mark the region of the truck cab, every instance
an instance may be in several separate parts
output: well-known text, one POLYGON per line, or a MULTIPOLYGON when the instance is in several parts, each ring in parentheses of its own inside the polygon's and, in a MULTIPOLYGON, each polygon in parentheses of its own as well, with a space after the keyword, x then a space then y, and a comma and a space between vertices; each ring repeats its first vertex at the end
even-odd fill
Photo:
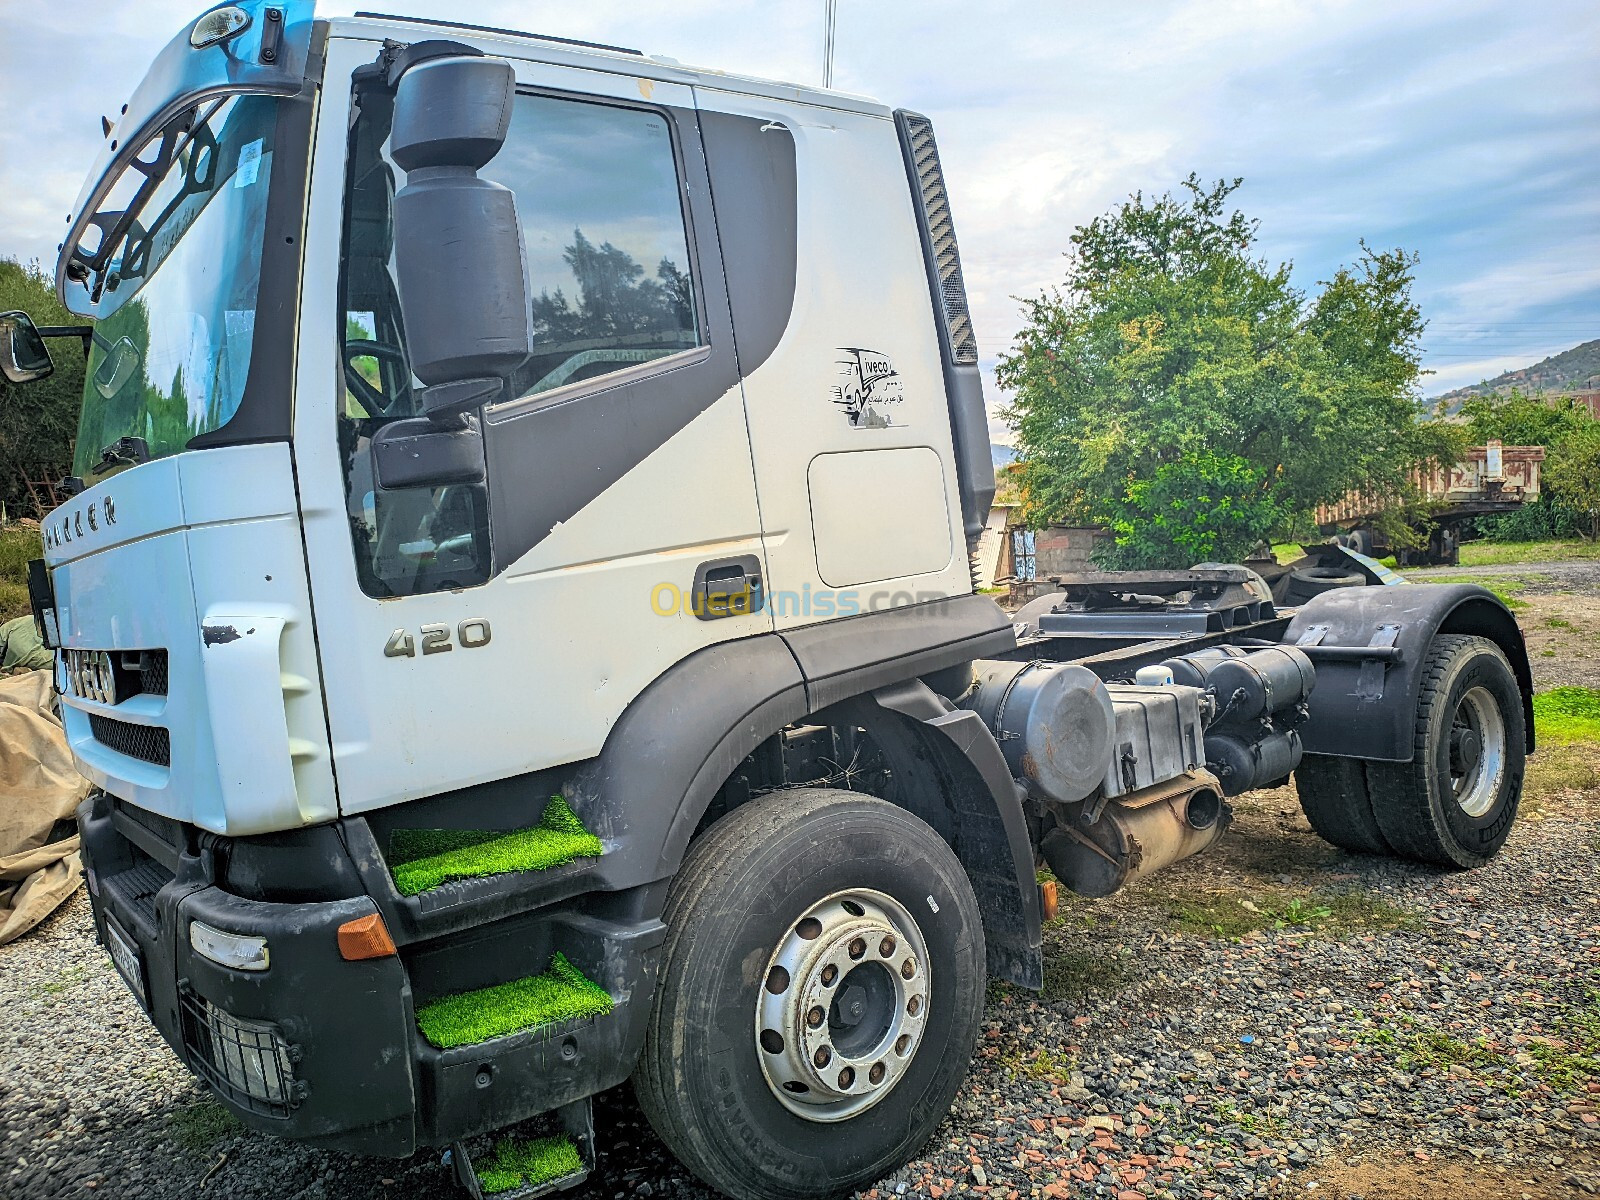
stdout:
MULTIPOLYGON (((1481 589, 1412 589, 1425 603, 1342 602, 1333 618, 1276 611, 1242 569, 1172 584, 1189 625, 1135 603, 1121 625, 1054 606, 1016 624, 973 587, 969 563, 994 487, 977 356, 937 147, 927 118, 856 96, 703 71, 622 48, 398 16, 319 19, 304 0, 250 0, 209 10, 171 41, 114 122, 71 217, 55 280, 67 306, 94 320, 71 498, 47 516, 33 602, 52 645, 67 739, 94 791, 78 813, 98 934, 170 1048, 254 1129, 371 1154, 449 1145, 470 1192, 490 1134, 544 1114, 576 1156, 530 1190, 579 1179, 594 1160, 588 1098, 631 1077, 655 1128, 696 1174, 729 1195, 815 1197, 869 1185, 912 1155, 941 1118, 966 1070, 989 975, 1036 987, 1042 978, 1037 855, 1090 895, 1205 847, 1227 827, 1225 796, 1285 779, 1309 748, 1329 780, 1357 755, 1410 763, 1411 737, 1318 739, 1313 679, 1375 712, 1416 720, 1419 664, 1441 636, 1483 643, 1444 785, 1474 797, 1443 853, 1464 867, 1499 848, 1521 787, 1527 661, 1510 615, 1481 589), (1217 699, 1219 659, 1248 692, 1217 699)), ((8 375, 43 370, 33 327, 16 313, 0 319, 8 375)), ((1326 831, 1367 828, 1339 807, 1326 831)), ((1422 833, 1395 852, 1429 855, 1422 833)))

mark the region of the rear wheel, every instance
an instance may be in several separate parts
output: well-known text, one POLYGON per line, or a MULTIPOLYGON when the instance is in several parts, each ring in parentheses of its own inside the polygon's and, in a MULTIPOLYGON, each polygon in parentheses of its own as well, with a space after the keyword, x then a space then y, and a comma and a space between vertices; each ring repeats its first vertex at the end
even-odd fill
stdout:
POLYGON ((1526 757, 1525 724, 1519 685, 1500 648, 1486 638, 1442 634, 1434 639, 1422 667, 1422 679, 1413 728, 1414 758, 1399 764, 1308 755, 1294 775, 1302 807, 1313 828, 1328 842, 1354 852, 1383 854, 1460 867, 1479 867, 1501 849, 1513 823, 1520 800, 1526 757))
POLYGON ((1357 853, 1388 854, 1392 852, 1374 817, 1362 760, 1307 755, 1293 774, 1302 809, 1313 829, 1325 840, 1345 850, 1357 853))
POLYGON ((1513 824, 1520 801, 1526 758, 1525 722, 1519 686, 1505 655, 1488 639, 1461 635, 1442 635, 1434 639, 1425 662, 1414 730, 1415 755, 1411 763, 1373 763, 1366 765, 1373 813, 1385 838, 1398 854, 1419 860, 1463 867, 1480 866, 1500 850, 1513 824))
POLYGON ((693 844, 668 896, 661 976, 634 1083, 642 1109, 665 1142, 704 1182, 734 1197, 779 1200, 841 1196, 873 1183, 903 1163, 934 1133, 965 1075, 980 1023, 986 978, 980 913, 964 871, 948 845, 923 821, 885 801, 828 789, 793 789, 751 802, 724 818, 693 844))

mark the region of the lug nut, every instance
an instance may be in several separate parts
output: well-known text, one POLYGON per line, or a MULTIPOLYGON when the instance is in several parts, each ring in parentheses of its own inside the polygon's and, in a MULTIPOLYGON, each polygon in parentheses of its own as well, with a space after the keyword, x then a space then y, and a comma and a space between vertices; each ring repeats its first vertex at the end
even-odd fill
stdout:
POLYGON ((838 970, 833 964, 828 964, 823 969, 820 975, 821 983, 825 986, 830 986, 834 983, 838 976, 838 970))
POLYGON ((874 1064, 869 1070, 868 1077, 869 1081, 873 1086, 881 1083, 885 1076, 886 1072, 885 1066, 881 1061, 874 1064))
POLYGON ((864 938, 857 937, 852 939, 848 946, 848 954, 851 959, 859 959, 863 957, 866 951, 866 943, 864 938))
POLYGON ((891 957, 895 951, 897 943, 893 936, 885 936, 880 943, 879 950, 880 955, 885 958, 891 957))
POLYGON ((842 1089, 848 1090, 853 1084, 855 1080, 855 1073, 853 1068, 847 1066, 840 1071, 838 1077, 838 1086, 842 1089))
POLYGON ((894 1048, 897 1054, 904 1055, 909 1047, 911 1042, 911 1036, 908 1034, 903 1034, 896 1040, 894 1048))
POLYGON ((918 1015, 922 1006, 922 996, 912 996, 907 1003, 907 1011, 909 1015, 914 1017, 918 1015))
POLYGON ((820 1069, 826 1067, 831 1060, 832 1056, 831 1049, 825 1045, 817 1048, 813 1055, 813 1061, 815 1066, 820 1069))
POLYGON ((916 971, 916 962, 913 958, 908 957, 903 963, 901 967, 900 972, 903 978, 908 980, 912 978, 916 971))
POLYGON ((815 1006, 806 1014, 806 1021, 808 1026, 812 1028, 817 1028, 821 1026, 825 1018, 825 1010, 820 1006, 815 1006))

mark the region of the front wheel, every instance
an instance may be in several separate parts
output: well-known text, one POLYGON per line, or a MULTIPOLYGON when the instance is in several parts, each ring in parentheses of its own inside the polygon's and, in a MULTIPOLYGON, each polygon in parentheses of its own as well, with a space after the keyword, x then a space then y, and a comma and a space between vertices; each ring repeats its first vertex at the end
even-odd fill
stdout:
POLYGON ((781 791, 736 809, 693 844, 669 892, 661 974, 635 1081, 639 1101, 652 1126, 685 1165, 712 1187, 741 1200, 800 1200, 847 1195, 886 1176, 915 1153, 937 1129, 965 1076, 980 1024, 986 979, 981 915, 964 871, 948 845, 922 820, 882 800, 825 788, 781 791))

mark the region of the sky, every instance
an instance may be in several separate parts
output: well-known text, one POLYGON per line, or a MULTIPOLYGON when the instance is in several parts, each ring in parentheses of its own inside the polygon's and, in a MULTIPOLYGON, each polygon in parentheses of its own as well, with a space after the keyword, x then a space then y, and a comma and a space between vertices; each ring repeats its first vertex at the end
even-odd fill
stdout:
MULTIPOLYGON (((1021 324, 1018 301, 1061 281, 1071 230, 1137 192, 1161 194, 1193 171, 1206 179, 1243 177, 1236 204, 1261 222, 1260 253, 1293 264, 1295 283, 1308 291, 1359 254, 1359 241, 1419 253, 1415 293, 1430 324, 1424 340, 1427 394, 1475 382, 1600 336, 1600 5, 1590 0, 1075 0, 1069 1, 839 0, 834 85, 931 116, 940 144, 984 367, 990 370, 1021 324)), ((120 108, 159 48, 202 8, 184 0, 74 0, 70 5, 0 0, 0 254, 52 263, 66 215, 100 143, 99 114, 120 108)), ((807 83, 821 81, 824 0, 585 0, 584 4, 534 5, 522 0, 366 0, 365 6, 627 45, 699 66, 807 83)), ((320 12, 353 12, 357 4, 327 3, 320 12)), ((989 377, 991 410, 1004 401, 989 377)))

